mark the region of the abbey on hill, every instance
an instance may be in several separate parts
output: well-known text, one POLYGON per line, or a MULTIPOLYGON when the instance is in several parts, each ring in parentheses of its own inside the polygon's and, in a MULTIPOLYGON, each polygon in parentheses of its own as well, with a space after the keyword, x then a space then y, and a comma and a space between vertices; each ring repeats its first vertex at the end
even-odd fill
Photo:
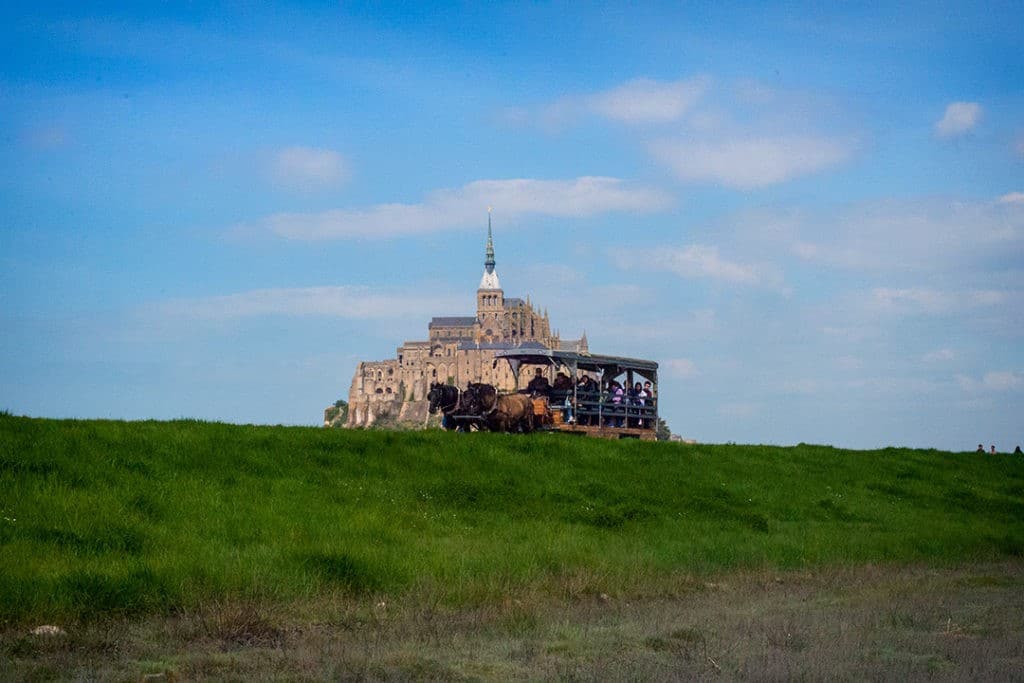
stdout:
MULTIPOLYGON (((495 267, 496 262, 489 214, 484 271, 477 291, 475 315, 433 317, 428 326, 428 339, 424 341, 407 341, 397 348, 395 359, 359 362, 350 387, 347 427, 367 427, 384 418, 398 422, 422 424, 427 420, 426 394, 432 382, 442 382, 464 387, 467 382, 484 382, 495 385, 501 391, 513 391, 515 380, 505 362, 493 368, 494 352, 513 349, 555 349, 587 352, 588 348, 585 332, 579 340, 562 340, 557 332, 552 332, 547 310, 542 312, 527 299, 505 297, 495 267)), ((325 425, 331 422, 325 413, 325 425)))

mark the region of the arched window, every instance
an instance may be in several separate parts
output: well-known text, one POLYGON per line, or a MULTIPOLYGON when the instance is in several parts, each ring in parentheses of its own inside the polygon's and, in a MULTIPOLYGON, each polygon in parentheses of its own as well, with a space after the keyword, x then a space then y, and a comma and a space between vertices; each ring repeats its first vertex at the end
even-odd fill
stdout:
POLYGON ((383 378, 383 374, 379 369, 377 372, 377 379, 380 380, 383 378))

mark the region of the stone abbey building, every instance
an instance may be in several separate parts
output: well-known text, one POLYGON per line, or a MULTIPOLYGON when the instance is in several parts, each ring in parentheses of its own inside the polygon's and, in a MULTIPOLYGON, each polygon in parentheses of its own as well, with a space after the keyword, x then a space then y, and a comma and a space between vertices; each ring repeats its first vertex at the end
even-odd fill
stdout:
POLYGON ((397 349, 395 358, 379 361, 364 361, 358 365, 350 387, 347 427, 368 427, 379 421, 424 425, 428 418, 425 398, 432 382, 441 382, 463 387, 469 382, 484 382, 495 385, 501 392, 514 389, 514 379, 507 363, 494 364, 494 353, 501 350, 539 348, 588 351, 586 335, 577 340, 565 341, 551 327, 547 312, 534 307, 530 300, 505 296, 495 269, 495 255, 489 214, 484 271, 477 290, 475 315, 433 317, 428 326, 428 339, 423 341, 406 341, 397 349))

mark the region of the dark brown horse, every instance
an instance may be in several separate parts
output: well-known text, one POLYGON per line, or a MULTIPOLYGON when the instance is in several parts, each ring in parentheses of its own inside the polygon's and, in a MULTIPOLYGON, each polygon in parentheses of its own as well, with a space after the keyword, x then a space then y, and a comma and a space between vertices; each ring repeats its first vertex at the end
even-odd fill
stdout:
POLYGON ((521 394, 499 395, 492 385, 480 383, 470 383, 463 395, 463 401, 461 405, 467 413, 481 416, 487 429, 494 431, 512 432, 517 431, 530 432, 533 428, 533 412, 532 403, 529 397, 521 394))
POLYGON ((495 410, 489 418, 488 422, 492 429, 507 432, 520 431, 527 433, 533 430, 533 402, 528 396, 521 394, 510 394, 508 395, 498 395, 495 410))

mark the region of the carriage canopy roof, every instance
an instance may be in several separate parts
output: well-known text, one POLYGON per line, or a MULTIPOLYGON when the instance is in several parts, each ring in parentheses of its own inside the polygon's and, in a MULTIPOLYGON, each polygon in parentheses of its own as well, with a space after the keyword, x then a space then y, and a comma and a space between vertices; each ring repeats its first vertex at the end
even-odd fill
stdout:
POLYGON ((563 365, 573 370, 596 371, 607 375, 616 376, 631 369, 656 382, 658 363, 650 360, 592 354, 561 350, 547 349, 516 350, 498 351, 495 355, 495 359, 504 359, 509 362, 513 372, 517 375, 522 364, 541 365, 563 365))

